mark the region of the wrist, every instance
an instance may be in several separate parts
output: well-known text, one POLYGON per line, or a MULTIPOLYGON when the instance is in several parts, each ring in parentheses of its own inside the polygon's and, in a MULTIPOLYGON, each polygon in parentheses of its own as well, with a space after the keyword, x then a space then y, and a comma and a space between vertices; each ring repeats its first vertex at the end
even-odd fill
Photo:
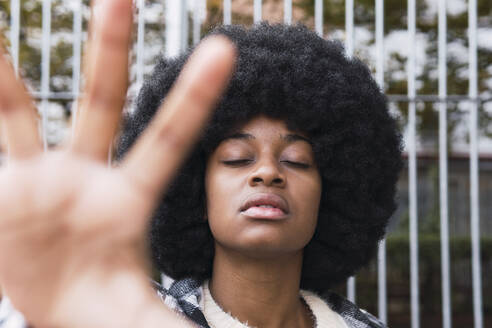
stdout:
POLYGON ((148 303, 140 312, 129 327, 137 327, 160 328, 164 326, 172 328, 193 328, 197 326, 183 315, 170 309, 165 305, 159 299, 155 298, 148 303))

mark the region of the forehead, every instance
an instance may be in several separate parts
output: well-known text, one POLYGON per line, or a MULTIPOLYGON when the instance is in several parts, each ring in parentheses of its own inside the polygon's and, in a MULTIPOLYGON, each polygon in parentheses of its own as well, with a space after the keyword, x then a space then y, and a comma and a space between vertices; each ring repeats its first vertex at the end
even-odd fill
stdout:
POLYGON ((281 119, 270 118, 262 115, 254 118, 230 131, 229 135, 226 135, 225 140, 230 139, 254 139, 258 138, 275 139, 283 139, 290 142, 299 140, 303 140, 310 143, 308 136, 302 132, 289 129, 285 121, 281 119))
POLYGON ((262 115, 253 118, 247 122, 239 126, 238 130, 245 131, 253 131, 262 130, 275 131, 275 130, 283 132, 289 132, 286 124, 284 120, 271 118, 262 115))

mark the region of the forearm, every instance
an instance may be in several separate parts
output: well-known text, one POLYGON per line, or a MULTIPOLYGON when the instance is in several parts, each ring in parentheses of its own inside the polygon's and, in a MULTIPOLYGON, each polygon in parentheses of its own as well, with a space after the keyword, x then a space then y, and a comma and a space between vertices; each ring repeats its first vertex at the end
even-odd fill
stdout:
POLYGON ((141 320, 137 319, 138 322, 134 323, 133 327, 160 328, 162 327, 179 328, 194 328, 198 327, 185 317, 168 308, 159 301, 155 303, 151 304, 144 309, 142 315, 141 320))
POLYGON ((63 300, 55 305, 51 316, 42 318, 47 320, 40 327, 73 328, 102 327, 106 328, 161 327, 191 328, 196 327, 183 316, 169 308, 161 299, 150 285, 147 277, 122 275, 114 275, 109 279, 92 285, 72 283, 64 289, 63 300), (94 291, 84 292, 88 287, 95 286, 94 291))
MULTIPOLYGON (((159 300, 157 298, 155 301, 145 304, 141 304, 125 309, 112 309, 112 311, 101 311, 100 313, 92 315, 89 319, 85 318, 80 320, 69 316, 65 316, 63 321, 57 321, 56 323, 42 324, 38 327, 74 328, 100 327, 109 328, 131 328, 135 327, 156 328, 166 327, 173 328, 194 328, 198 327, 183 315, 170 309, 159 300)), ((73 314, 76 316, 79 314, 73 314)))

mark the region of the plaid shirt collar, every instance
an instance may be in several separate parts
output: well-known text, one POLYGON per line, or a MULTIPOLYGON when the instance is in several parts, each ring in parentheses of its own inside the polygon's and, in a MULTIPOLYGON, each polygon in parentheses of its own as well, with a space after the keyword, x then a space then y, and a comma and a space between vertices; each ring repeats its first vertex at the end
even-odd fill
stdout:
MULTIPOLYGON (((163 276, 162 285, 155 282, 153 282, 158 294, 165 304, 176 311, 181 312, 202 328, 210 328, 200 307, 200 302, 202 295, 202 288, 200 283, 190 278, 179 280, 173 280, 167 276, 163 276)), ((371 314, 359 308, 351 302, 336 294, 329 292, 319 296, 330 306, 330 308, 340 315, 344 320, 348 327, 353 328, 387 328, 384 324, 371 314)))

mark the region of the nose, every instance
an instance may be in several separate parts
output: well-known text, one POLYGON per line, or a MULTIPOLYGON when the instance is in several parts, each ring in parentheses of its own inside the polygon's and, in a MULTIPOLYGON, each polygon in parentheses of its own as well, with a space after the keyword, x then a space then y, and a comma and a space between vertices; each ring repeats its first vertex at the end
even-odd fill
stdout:
POLYGON ((263 185, 268 186, 284 187, 286 183, 286 179, 284 175, 281 171, 276 160, 272 159, 265 159, 257 163, 253 171, 250 175, 248 181, 250 186, 255 186, 263 184, 263 185))

